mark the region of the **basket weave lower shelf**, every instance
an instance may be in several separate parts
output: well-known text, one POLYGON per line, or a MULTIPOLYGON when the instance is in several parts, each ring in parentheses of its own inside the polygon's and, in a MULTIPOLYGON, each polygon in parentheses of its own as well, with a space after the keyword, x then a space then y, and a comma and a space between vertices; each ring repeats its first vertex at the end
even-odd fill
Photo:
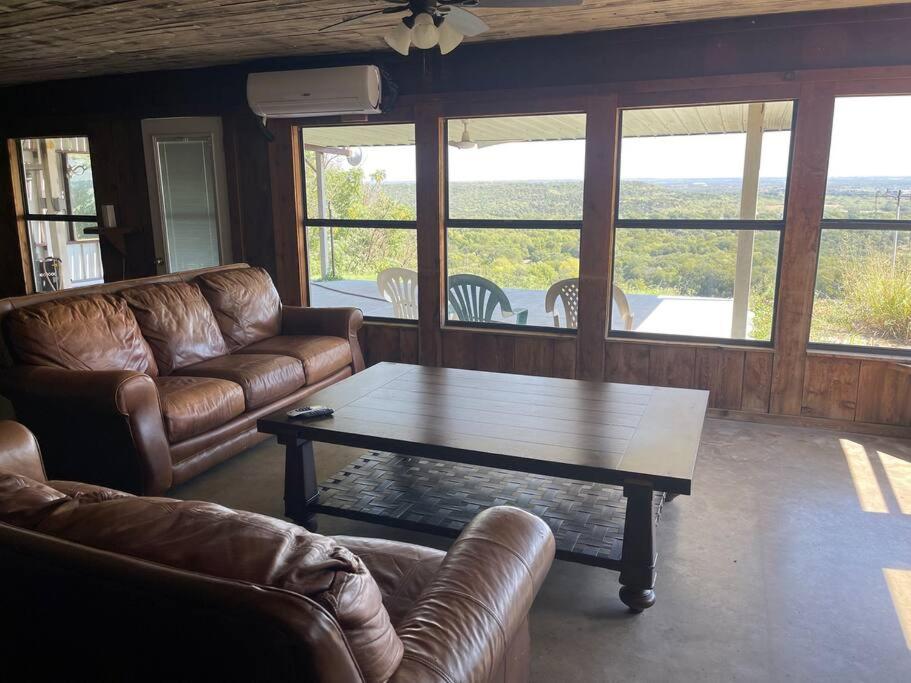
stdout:
MULTIPOLYGON (((311 507, 316 512, 455 537, 469 521, 483 509, 498 505, 512 505, 537 515, 549 525, 556 539, 556 556, 561 559, 613 569, 620 569, 626 503, 621 487, 379 452, 367 454, 321 483, 319 503, 311 507)), ((666 494, 656 491, 653 497, 655 519, 659 516, 666 494)))

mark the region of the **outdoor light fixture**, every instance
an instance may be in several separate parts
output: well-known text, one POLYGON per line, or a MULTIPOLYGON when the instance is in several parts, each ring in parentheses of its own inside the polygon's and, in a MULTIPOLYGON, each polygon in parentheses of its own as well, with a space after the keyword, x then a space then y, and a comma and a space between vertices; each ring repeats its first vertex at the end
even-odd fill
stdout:
POLYGON ((450 52, 462 42, 464 35, 448 23, 443 16, 436 17, 424 12, 405 18, 384 36, 385 42, 397 52, 403 55, 407 55, 412 44, 418 49, 430 49, 438 45, 442 54, 446 54, 450 52))

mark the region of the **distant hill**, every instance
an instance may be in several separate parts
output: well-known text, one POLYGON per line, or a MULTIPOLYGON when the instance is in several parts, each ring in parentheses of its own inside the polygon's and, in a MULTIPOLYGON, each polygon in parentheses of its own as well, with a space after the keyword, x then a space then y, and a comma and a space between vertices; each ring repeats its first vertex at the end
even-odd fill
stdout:
MULTIPOLYGON (((514 219, 582 219, 582 181, 516 181, 454 182, 450 184, 450 217, 455 218, 514 219)), ((738 218, 741 182, 739 178, 724 179, 639 179, 624 181, 621 187, 620 214, 622 218, 729 218, 738 218)), ((911 177, 877 177, 849 178, 831 178, 827 194, 827 218, 894 218, 896 208, 896 197, 883 196, 884 191, 902 189, 908 198, 902 200, 902 218, 911 218, 911 177)), ((786 191, 785 180, 781 178, 761 179, 757 211, 757 219, 778 219, 782 217, 786 191)), ((409 206, 414 206, 415 184, 386 182, 382 187, 393 200, 409 206)))

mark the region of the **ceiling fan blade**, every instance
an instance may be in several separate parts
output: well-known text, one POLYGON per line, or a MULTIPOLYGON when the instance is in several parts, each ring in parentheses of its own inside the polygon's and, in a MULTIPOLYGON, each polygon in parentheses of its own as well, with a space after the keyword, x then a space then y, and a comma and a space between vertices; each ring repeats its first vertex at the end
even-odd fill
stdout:
POLYGON ((342 25, 357 21, 366 17, 378 14, 389 14, 407 11, 409 7, 406 5, 399 5, 401 6, 389 7, 372 11, 353 16, 347 17, 337 22, 330 24, 319 29, 319 32, 323 32, 342 25))
POLYGON ((507 139, 509 140, 486 141, 476 143, 479 149, 510 143, 524 142, 523 140, 515 139, 507 139))
POLYGON ((584 0, 478 0, 477 8, 523 8, 546 7, 573 6, 582 5, 584 0))
POLYGON ((489 26, 481 19, 472 13, 460 7, 454 6, 450 6, 448 10, 445 14, 444 23, 467 37, 472 37, 489 30, 489 26))

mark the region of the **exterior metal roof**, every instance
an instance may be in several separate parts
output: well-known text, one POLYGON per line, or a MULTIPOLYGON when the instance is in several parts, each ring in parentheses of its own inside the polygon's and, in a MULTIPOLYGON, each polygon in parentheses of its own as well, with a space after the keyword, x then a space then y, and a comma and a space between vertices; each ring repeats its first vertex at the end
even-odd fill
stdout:
MULTIPOLYGON (((624 137, 658 137, 662 136, 742 133, 746 131, 748 103, 624 110, 622 114, 622 131, 624 137)), ((451 143, 457 142, 462 138, 466 121, 470 138, 480 146, 516 141, 544 141, 585 139, 585 114, 555 114, 544 115, 461 119, 450 119, 448 127, 448 138, 451 143)), ((409 124, 381 124, 310 128, 305 128, 303 134, 305 144, 333 147, 366 147, 414 144, 414 127, 409 124)), ((764 131, 791 130, 793 101, 764 103, 764 131)))

